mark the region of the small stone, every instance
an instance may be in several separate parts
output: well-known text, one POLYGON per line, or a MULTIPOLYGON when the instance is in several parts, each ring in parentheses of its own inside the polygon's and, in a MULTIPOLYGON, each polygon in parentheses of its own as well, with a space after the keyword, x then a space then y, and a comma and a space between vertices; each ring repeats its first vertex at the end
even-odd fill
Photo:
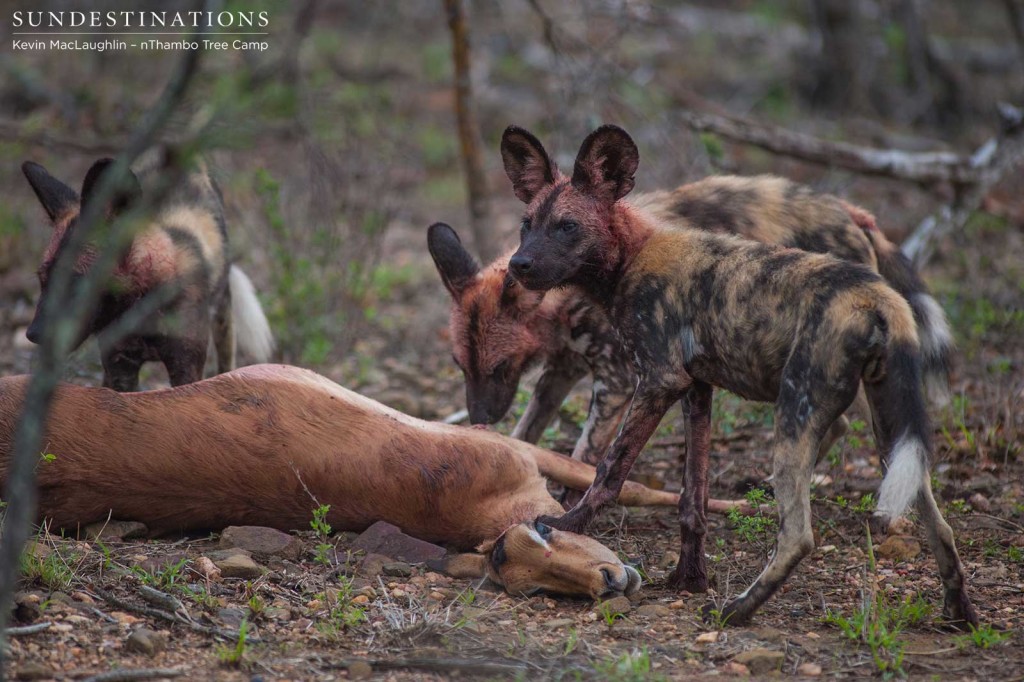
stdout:
POLYGON ((272 607, 265 610, 266 617, 273 620, 285 622, 291 620, 291 612, 290 608, 272 607))
POLYGON ((18 667, 15 673, 15 678, 19 680, 39 680, 50 679, 54 677, 55 672, 43 664, 35 663, 26 663, 18 667))
POLYGON ((154 631, 143 627, 136 630, 130 634, 125 643, 125 650, 129 652, 142 654, 151 657, 165 649, 167 643, 165 637, 154 631))
POLYGON ((406 597, 407 593, 403 590, 399 588, 391 589, 391 594, 392 598, 400 599, 406 597))
POLYGON ((637 616, 649 618, 662 618, 670 615, 672 610, 668 606, 661 604, 645 604, 637 608, 635 612, 637 616))
POLYGON ((227 607, 218 610, 217 616, 226 628, 233 629, 238 629, 242 621, 247 615, 247 611, 236 607, 227 607))
POLYGON ((388 562, 383 565, 382 570, 383 575, 395 577, 410 577, 414 571, 409 564, 403 562, 388 562))
POLYGON ((630 613, 633 607, 629 599, 624 596, 620 596, 601 602, 594 607, 594 611, 603 617, 606 614, 619 614, 624 615, 630 613))
POLYGON ((574 625, 575 620, 568 618, 561 618, 559 619, 554 619, 543 622, 540 626, 546 629, 555 629, 574 625))
POLYGON ((669 608, 673 610, 679 610, 685 608, 686 604, 685 600, 677 600, 669 604, 669 608))
POLYGON ((890 535, 887 539, 874 549, 876 556, 898 562, 908 561, 918 556, 921 552, 921 545, 913 538, 908 536, 894 535, 890 535))
POLYGON ((147 537, 149 531, 145 524, 134 521, 111 521, 107 522, 98 522, 87 525, 84 529, 85 536, 88 540, 115 541, 147 537))
POLYGON ((381 575, 386 564, 391 563, 391 559, 383 555, 372 553, 368 553, 359 564, 357 569, 359 574, 366 577, 375 577, 381 575))
POLYGON ((220 570, 223 577, 228 578, 253 579, 260 577, 264 571, 252 558, 242 553, 238 553, 215 562, 216 567, 220 570))
POLYGON ((91 605, 95 604, 95 600, 91 596, 86 593, 80 591, 76 591, 71 594, 72 599, 78 602, 91 605))
POLYGON ((220 539, 220 548, 240 548, 246 550, 256 557, 264 558, 273 556, 296 561, 301 555, 303 548, 302 542, 298 538, 273 528, 258 526, 229 526, 223 530, 220 539))
POLYGON ((141 619, 131 614, 118 611, 112 611, 109 615, 117 621, 121 626, 128 626, 140 622, 141 619))
POLYGON ((435 590, 428 595, 431 600, 441 601, 445 599, 445 594, 439 591, 435 590))
POLYGON ((222 579, 222 572, 208 556, 201 556, 195 560, 193 568, 205 580, 212 582, 220 582, 222 579))
POLYGON ((822 675, 822 667, 816 663, 806 662, 798 666, 796 670, 797 675, 808 677, 816 677, 822 675))
POLYGON ((699 635, 696 639, 696 643, 701 644, 713 644, 717 642, 720 636, 720 631, 714 631, 710 632, 706 632, 699 635))
POLYGON ((373 673, 373 669, 371 665, 365 661, 354 661, 348 665, 347 670, 349 679, 365 679, 370 677, 373 673))
POLYGON ((750 669, 745 665, 731 660, 722 666, 722 672, 725 674, 737 676, 750 676, 750 669))
POLYGON ((779 643, 785 640, 786 634, 782 631, 778 629, 770 627, 758 627, 750 630, 749 635, 755 638, 770 643, 779 643))
POLYGON ((165 572, 176 566, 184 564, 188 557, 183 553, 174 553, 169 555, 159 556, 143 556, 137 564, 138 568, 150 574, 156 574, 165 572))
POLYGON ((354 596, 350 601, 354 604, 364 605, 369 603, 370 599, 364 594, 354 596))
POLYGON ((391 560, 395 560, 412 564, 416 564, 439 559, 445 555, 445 550, 440 546, 414 538, 402 532, 398 527, 383 521, 379 521, 370 526, 354 540, 351 547, 353 551, 358 550, 385 555, 391 560))
POLYGON ((978 492, 971 495, 968 500, 969 504, 976 510, 983 513, 987 513, 991 511, 991 504, 988 498, 980 492, 978 492))
POLYGON ((785 657, 784 652, 759 647, 754 649, 742 652, 734 657, 733 661, 744 665, 752 675, 758 676, 781 670, 785 657))

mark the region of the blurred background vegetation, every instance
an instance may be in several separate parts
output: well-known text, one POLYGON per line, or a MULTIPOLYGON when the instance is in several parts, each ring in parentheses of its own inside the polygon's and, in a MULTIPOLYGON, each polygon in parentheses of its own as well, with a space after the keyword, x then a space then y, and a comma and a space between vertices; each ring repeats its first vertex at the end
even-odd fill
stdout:
MULTIPOLYGON (((952 197, 952 187, 919 185, 806 163, 687 128, 681 111, 736 115, 831 140, 912 151, 952 150, 967 155, 997 132, 996 103, 1021 103, 1024 92, 1024 47, 1019 0, 694 0, 668 3, 633 0, 473 0, 463 3, 471 46, 470 73, 490 209, 486 243, 475 243, 467 226, 467 195, 454 107, 452 41, 445 1, 359 2, 344 0, 250 0, 226 2, 226 10, 267 10, 270 50, 210 52, 167 136, 172 141, 198 120, 211 123, 202 143, 225 195, 233 253, 255 280, 279 342, 281 360, 314 368, 409 412, 432 418, 461 405, 461 383, 446 349, 447 296, 425 250, 425 226, 437 220, 449 221, 477 252, 513 246, 519 210, 500 165, 497 140, 510 122, 537 132, 563 168, 570 167, 581 137, 600 122, 616 122, 631 132, 641 149, 640 191, 672 186, 717 172, 777 173, 847 197, 874 212, 890 237, 900 239, 952 197)), ((42 213, 18 166, 31 158, 76 188, 93 160, 113 153, 157 96, 179 55, 170 51, 13 51, 6 35, 0 52, 0 171, 6 198, 0 205, 0 372, 26 371, 30 352, 22 336, 39 291, 33 275, 49 233, 42 213)), ((1024 218, 1020 172, 994 188, 967 228, 944 240, 926 275, 955 320, 965 350, 1010 375, 1020 372, 1024 269, 1019 258, 1024 218)), ((71 10, 83 4, 64 0, 14 0, 6 9, 71 10)), ((85 349, 74 368, 87 379, 98 376, 95 350, 85 349)), ((189 2, 129 2, 133 9, 190 10, 189 2)), ((124 1, 92 0, 89 10, 124 9, 124 1)))

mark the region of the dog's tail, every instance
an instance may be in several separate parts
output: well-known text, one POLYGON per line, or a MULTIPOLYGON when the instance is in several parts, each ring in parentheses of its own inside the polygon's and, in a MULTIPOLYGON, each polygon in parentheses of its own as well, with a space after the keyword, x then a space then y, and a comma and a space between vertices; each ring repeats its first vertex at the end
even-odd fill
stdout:
MULTIPOLYGON (((534 446, 523 444, 534 458, 541 474, 562 485, 575 490, 586 491, 595 479, 595 467, 578 460, 534 446)), ((679 506, 679 493, 656 490, 637 482, 626 480, 616 501, 625 506, 679 506)), ((745 500, 733 501, 708 499, 708 511, 714 513, 726 513, 733 508, 744 510, 749 506, 745 500)))
POLYGON ((919 335, 923 380, 929 398, 934 404, 941 405, 948 403, 950 395, 950 373, 952 368, 955 345, 948 321, 942 308, 929 291, 910 261, 895 244, 888 240, 877 226, 874 216, 859 207, 843 202, 851 218, 864 232, 871 242, 877 257, 879 274, 910 304, 919 335))
POLYGON ((229 272, 229 286, 231 294, 232 315, 239 346, 255 362, 266 362, 271 359, 275 346, 269 323, 257 297, 255 289, 250 279, 239 267, 232 265, 229 272))

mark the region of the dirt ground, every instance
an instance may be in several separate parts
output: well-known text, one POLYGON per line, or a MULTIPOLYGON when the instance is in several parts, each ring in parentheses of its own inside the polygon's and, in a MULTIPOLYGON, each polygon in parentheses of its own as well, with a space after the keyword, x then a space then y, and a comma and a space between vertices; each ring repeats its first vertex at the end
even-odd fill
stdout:
MULTIPOLYGON (((478 581, 450 579, 419 565, 369 560, 349 550, 355 534, 298 531, 303 549, 290 557, 257 557, 246 577, 211 579, 206 559, 222 560, 219 535, 118 541, 63 538, 43 531, 26 558, 18 605, 8 646, 11 676, 20 679, 134 679, 132 671, 147 671, 150 679, 229 680, 441 680, 445 679, 670 680, 702 676, 893 677, 944 680, 1024 680, 1024 209, 1024 183, 1017 176, 1004 183, 961 233, 944 239, 923 274, 953 324, 959 348, 952 405, 934 409, 933 486, 954 531, 984 629, 969 638, 942 628, 938 573, 916 525, 891 538, 868 538, 864 525, 880 478, 878 457, 862 420, 817 469, 813 508, 817 548, 747 628, 702 623, 701 606, 739 593, 760 571, 774 539, 773 519, 710 519, 708 549, 714 591, 708 595, 677 594, 663 585, 678 551, 678 525, 671 510, 607 509, 592 531, 647 577, 638 600, 605 604, 550 596, 512 597, 478 581)), ((308 113, 294 114, 291 100, 259 108, 255 138, 211 154, 224 188, 234 249, 258 286, 283 345, 281 359, 309 367, 352 389, 421 418, 442 419, 464 407, 462 382, 447 347, 447 297, 425 249, 425 226, 446 219, 463 233, 465 200, 452 127, 445 27, 423 8, 392 27, 391 8, 362 12, 362 3, 340 3, 325 11, 305 58, 308 113), (386 234, 370 245, 303 232, 317 158, 280 122, 300 116, 320 140, 347 144, 328 164, 332 211, 370 223, 384 215, 386 234), (327 276, 335 253, 347 269, 364 258, 373 275, 338 306, 355 306, 358 316, 316 308, 342 299, 327 276), (273 225, 276 206, 260 188, 263 169, 279 180, 286 248, 310 257, 283 263, 273 225), (285 264, 309 278, 281 279, 285 264), (340 41, 328 20, 352 30, 340 41)), ((989 119, 979 116, 957 136, 855 116, 813 116, 786 90, 793 85, 778 74, 801 70, 787 43, 807 38, 784 19, 770 18, 767 43, 742 35, 665 37, 685 23, 637 22, 641 29, 617 32, 598 15, 590 35, 565 35, 553 57, 538 46, 536 17, 505 8, 476 12, 482 87, 478 93, 496 230, 512 239, 520 206, 511 197, 493 144, 509 121, 543 128, 566 168, 581 136, 598 120, 618 120, 634 133, 643 151, 639 189, 667 186, 714 171, 775 172, 845 196, 878 214, 881 226, 897 240, 940 203, 941 193, 814 167, 677 131, 670 110, 695 92, 798 130, 874 144, 933 148, 939 138, 963 152, 986 139, 989 119), (610 53, 628 75, 652 73, 649 87, 626 87, 600 71, 610 53), (573 51, 579 41, 605 46, 607 53, 573 51)), ((0 208, 0 375, 24 373, 31 368, 31 348, 23 339, 38 289, 32 275, 47 235, 30 230, 42 217, 16 167, 26 157, 44 161, 63 179, 80 179, 96 154, 14 141, 0 148, 6 202, 0 208)), ((763 406, 715 394, 711 496, 731 498, 745 494, 770 472, 771 412, 763 406)), ((27 130, 87 127, 82 138, 101 140, 144 104, 98 82, 78 106, 96 109, 72 120, 44 106, 27 130)), ((650 485, 679 489, 682 423, 673 410, 640 459, 633 477, 650 485)), ((156 55, 137 73, 111 57, 54 67, 27 56, 18 64, 89 84, 90 67, 147 92, 170 62, 156 55)), ((569 453, 586 411, 588 386, 579 386, 541 443, 569 453)), ((90 342, 71 359, 68 380, 99 385, 97 349, 90 342)), ((212 84, 243 64, 223 62, 204 75, 212 84)), ((947 8, 935 25, 955 35, 958 13, 947 8)), ((163 369, 148 365, 144 386, 165 385, 163 369)), ((976 12, 989 33, 1002 31, 992 12, 976 12)), ((498 425, 507 434, 515 416, 498 425)))

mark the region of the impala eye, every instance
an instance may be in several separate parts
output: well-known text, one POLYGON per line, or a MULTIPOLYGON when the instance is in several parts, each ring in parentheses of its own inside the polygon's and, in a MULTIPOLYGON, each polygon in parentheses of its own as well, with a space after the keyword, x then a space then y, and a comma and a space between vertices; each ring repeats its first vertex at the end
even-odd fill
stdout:
POLYGON ((552 528, 539 520, 535 522, 535 531, 539 534, 541 538, 546 540, 550 538, 552 533, 552 528))
POLYGON ((531 220, 528 218, 523 218, 520 227, 521 232, 525 233, 530 230, 531 226, 531 220))

